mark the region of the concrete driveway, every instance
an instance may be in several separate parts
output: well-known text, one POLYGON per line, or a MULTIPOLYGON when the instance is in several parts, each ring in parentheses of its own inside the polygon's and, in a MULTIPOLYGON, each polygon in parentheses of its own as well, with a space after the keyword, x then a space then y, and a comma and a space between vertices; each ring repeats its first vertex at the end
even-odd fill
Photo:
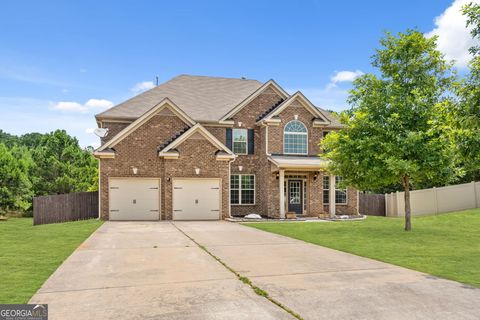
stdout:
POLYGON ((440 279, 421 273, 239 225, 226 222, 107 222, 78 249, 52 276, 32 299, 31 303, 48 303, 51 319, 75 318, 176 319, 291 319, 291 315, 265 298, 257 295, 197 244, 204 246, 208 251, 238 273, 249 278, 255 285, 268 292, 270 296, 305 319, 480 319, 480 290, 451 281, 440 279))
POLYGON ((235 275, 224 267, 184 235, 171 222, 106 222, 69 257, 44 284, 32 298, 29 303, 49 303, 49 319, 221 319, 293 319, 289 314, 253 292, 250 287, 239 281, 235 275))

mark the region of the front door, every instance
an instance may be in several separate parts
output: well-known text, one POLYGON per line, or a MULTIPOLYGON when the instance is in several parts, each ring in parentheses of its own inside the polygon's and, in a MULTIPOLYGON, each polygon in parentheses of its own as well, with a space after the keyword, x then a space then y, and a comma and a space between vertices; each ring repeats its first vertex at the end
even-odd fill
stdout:
POLYGON ((294 212, 297 214, 302 214, 303 192, 303 181, 301 180, 288 180, 288 211, 290 212, 294 212))

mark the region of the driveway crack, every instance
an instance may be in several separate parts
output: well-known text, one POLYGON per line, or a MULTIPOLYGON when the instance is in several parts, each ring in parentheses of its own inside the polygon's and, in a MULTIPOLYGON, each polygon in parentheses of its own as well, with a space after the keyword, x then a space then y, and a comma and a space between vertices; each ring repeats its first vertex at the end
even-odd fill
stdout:
POLYGON ((305 320, 302 316, 286 306, 280 302, 269 295, 269 293, 256 285, 248 278, 245 276, 243 276, 238 272, 228 265, 218 257, 208 250, 208 248, 204 246, 197 242, 194 238, 190 236, 180 228, 173 222, 171 223, 174 227, 194 243, 201 249, 217 261, 224 267, 231 272, 241 281, 245 284, 249 286, 256 294, 263 297, 269 301, 282 309, 294 317, 299 320, 305 320))

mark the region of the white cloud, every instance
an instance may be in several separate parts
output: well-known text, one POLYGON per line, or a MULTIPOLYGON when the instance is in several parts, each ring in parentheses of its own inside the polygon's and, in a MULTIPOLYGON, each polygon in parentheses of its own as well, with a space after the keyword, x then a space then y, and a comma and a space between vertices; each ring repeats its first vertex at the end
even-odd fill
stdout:
POLYGON ((107 109, 113 107, 113 102, 105 99, 89 99, 85 104, 81 104, 77 102, 65 102, 63 101, 55 103, 51 105, 51 109, 58 110, 66 112, 76 112, 85 113, 91 111, 98 111, 107 109))
POLYGON ((440 15, 435 18, 435 28, 426 34, 427 37, 438 36, 437 44, 440 51, 443 52, 448 60, 455 60, 455 65, 460 68, 463 68, 467 66, 471 56, 467 50, 477 43, 471 38, 470 29, 466 29, 466 17, 462 15, 461 10, 462 6, 471 2, 480 3, 480 0, 456 0, 440 15))
POLYGON ((90 134, 94 133, 95 128, 86 128, 85 131, 85 133, 90 134))
POLYGON ((97 140, 90 134, 86 133, 85 128, 95 128, 96 124, 95 119, 91 113, 70 113, 64 112, 60 113, 50 108, 53 102, 46 100, 27 97, 10 97, 0 96, 0 110, 2 110, 2 115, 0 118, 0 128, 5 131, 14 134, 19 135, 31 132, 37 132, 44 133, 53 131, 57 129, 65 129, 69 134, 78 138, 82 147, 85 147, 92 144, 91 141, 97 140))
POLYGON ((84 68, 80 68, 79 71, 81 73, 86 73, 87 71, 88 70, 84 68))
POLYGON ((91 146, 95 149, 99 148, 100 147, 100 143, 98 142, 90 142, 89 146, 91 146))
POLYGON ((364 74, 363 72, 359 70, 351 71, 346 70, 344 71, 337 71, 331 78, 331 84, 335 84, 339 82, 351 82, 355 80, 357 78, 364 74))
POLYGON ((154 83, 151 81, 143 81, 145 82, 140 82, 135 84, 130 90, 136 94, 137 94, 147 90, 151 89, 155 87, 154 83))
POLYGON ((67 89, 62 89, 62 93, 67 93, 70 91, 67 89))

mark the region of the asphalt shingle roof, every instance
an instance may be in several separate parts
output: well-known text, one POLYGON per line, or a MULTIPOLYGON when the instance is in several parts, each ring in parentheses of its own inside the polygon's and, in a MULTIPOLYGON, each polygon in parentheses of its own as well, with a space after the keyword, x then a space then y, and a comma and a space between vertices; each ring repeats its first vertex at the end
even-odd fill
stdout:
POLYGON ((217 121, 223 116, 263 85, 257 80, 200 76, 184 75, 180 75, 154 88, 140 94, 105 111, 96 115, 97 119, 136 119, 157 104, 164 98, 168 98, 187 114, 195 121, 217 121))

